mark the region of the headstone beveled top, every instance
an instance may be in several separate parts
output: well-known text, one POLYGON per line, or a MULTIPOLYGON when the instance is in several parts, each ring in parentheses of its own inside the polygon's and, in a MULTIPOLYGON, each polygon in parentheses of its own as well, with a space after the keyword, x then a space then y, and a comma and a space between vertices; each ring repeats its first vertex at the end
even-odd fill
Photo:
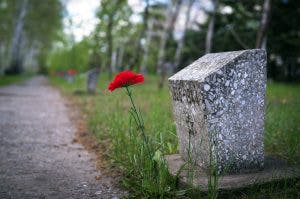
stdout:
POLYGON ((194 162, 204 168, 208 168, 210 163, 210 154, 212 154, 212 159, 217 162, 219 171, 228 170, 228 172, 242 172, 248 170, 262 168, 264 159, 263 139, 264 123, 264 106, 266 83, 266 54, 264 50, 257 49, 249 50, 207 54, 196 61, 176 74, 169 78, 169 85, 173 101, 174 117, 176 124, 180 145, 180 153, 186 160, 188 155, 194 162))
POLYGON ((205 55, 194 62, 169 78, 170 81, 180 80, 199 81, 201 82, 204 81, 204 78, 217 71, 224 66, 232 61, 244 52, 242 51, 235 51, 231 52, 215 53, 207 54, 205 55))

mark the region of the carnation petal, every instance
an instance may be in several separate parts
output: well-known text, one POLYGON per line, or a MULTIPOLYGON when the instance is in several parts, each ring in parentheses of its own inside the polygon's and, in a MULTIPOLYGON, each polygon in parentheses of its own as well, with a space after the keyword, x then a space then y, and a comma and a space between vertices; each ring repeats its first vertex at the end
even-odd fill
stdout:
POLYGON ((112 91, 116 89, 117 88, 128 86, 144 82, 144 76, 141 74, 137 74, 131 71, 127 70, 119 73, 115 76, 112 82, 110 82, 108 89, 108 90, 112 91))

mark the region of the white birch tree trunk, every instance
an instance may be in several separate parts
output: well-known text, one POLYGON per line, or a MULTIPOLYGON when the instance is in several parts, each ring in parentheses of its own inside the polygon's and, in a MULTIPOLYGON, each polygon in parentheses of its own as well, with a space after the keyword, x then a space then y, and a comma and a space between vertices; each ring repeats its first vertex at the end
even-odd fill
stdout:
POLYGON ((175 8, 171 2, 168 8, 167 17, 167 18, 162 35, 161 40, 158 58, 157 65, 157 72, 160 73, 161 76, 158 87, 162 89, 163 85, 165 78, 166 74, 166 70, 164 66, 165 58, 165 54, 166 46, 168 39, 169 35, 173 33, 174 27, 174 25, 178 16, 182 4, 182 0, 176 0, 175 3, 175 8))
POLYGON ((205 47, 205 51, 206 55, 207 53, 211 53, 212 47, 212 43, 214 32, 215 21, 215 17, 217 9, 218 4, 218 0, 212 0, 213 6, 213 10, 210 17, 208 27, 206 38, 205 47))
POLYGON ((178 69, 181 57, 182 50, 184 45, 184 41, 186 33, 188 26, 188 25, 190 22, 190 16, 191 8, 195 0, 189 0, 188 6, 186 14, 185 21, 184 29, 182 37, 179 39, 178 44, 176 50, 175 57, 174 61, 175 59, 174 65, 176 69, 178 69))
POLYGON ((151 20, 149 20, 148 29, 146 33, 146 41, 144 47, 144 52, 143 57, 141 63, 140 71, 142 74, 146 74, 147 72, 147 63, 149 55, 149 50, 150 46, 149 45, 151 42, 151 36, 153 29, 152 31, 153 27, 153 21, 151 20))
POLYGON ((123 59, 124 51, 124 47, 120 47, 118 50, 117 62, 117 66, 120 68, 123 68, 122 63, 123 65, 123 59))
POLYGON ((166 21, 165 22, 163 31, 161 33, 161 38, 160 42, 158 58, 157 63, 157 71, 158 73, 162 73, 162 66, 165 54, 165 49, 168 37, 168 30, 170 27, 171 20, 172 14, 172 4, 171 2, 168 6, 166 17, 166 21))
POLYGON ((22 58, 20 54, 21 45, 22 41, 22 37, 24 33, 24 19, 26 15, 27 12, 28 0, 23 0, 18 2, 19 4, 19 10, 17 14, 16 15, 14 31, 12 39, 11 50, 11 55, 10 62, 8 70, 8 73, 20 73, 22 72, 23 64, 22 58))
POLYGON ((131 71, 133 69, 135 65, 139 65, 139 68, 137 68, 141 71, 143 70, 142 67, 143 67, 141 64, 142 60, 141 58, 145 53, 147 47, 144 46, 146 45, 145 43, 143 47, 141 43, 142 39, 145 39, 145 35, 147 37, 148 24, 149 18, 149 8, 150 4, 149 0, 145 0, 145 4, 146 4, 143 14, 143 23, 141 31, 138 40, 137 38, 136 49, 136 53, 132 63, 131 63, 130 67, 131 71))
POLYGON ((112 73, 115 73, 116 71, 117 57, 117 51, 113 51, 112 53, 111 60, 111 67, 112 73))

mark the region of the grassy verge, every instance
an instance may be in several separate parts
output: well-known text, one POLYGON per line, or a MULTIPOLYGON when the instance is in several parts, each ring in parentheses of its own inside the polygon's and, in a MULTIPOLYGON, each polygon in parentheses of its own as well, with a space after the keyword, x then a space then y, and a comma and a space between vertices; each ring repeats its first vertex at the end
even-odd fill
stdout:
MULTIPOLYGON (((116 165, 124 174, 123 185, 131 191, 133 197, 158 198, 176 198, 194 197, 190 194, 197 194, 196 198, 203 197, 211 197, 203 193, 186 190, 180 190, 177 186, 176 180, 169 175, 167 171, 166 165, 162 157, 166 154, 177 153, 178 147, 175 126, 172 118, 171 105, 168 89, 157 90, 157 78, 152 76, 147 76, 144 84, 132 87, 133 94, 136 102, 144 118, 146 133, 150 139, 150 148, 151 158, 147 158, 145 147, 143 147, 143 141, 137 130, 131 124, 128 113, 130 107, 130 103, 123 89, 119 89, 111 93, 106 90, 109 80, 107 76, 101 76, 99 83, 99 94, 94 96, 80 95, 82 96, 74 96, 79 102, 83 110, 88 116, 88 122, 90 130, 97 138, 101 142, 110 142, 110 154, 109 158, 112 164, 116 165)), ((300 164, 300 85, 288 85, 276 83, 269 83, 267 93, 267 111, 266 120, 265 143, 266 152, 270 154, 277 154, 293 163, 300 164)), ((277 182, 261 186, 256 186, 245 189, 232 192, 222 192, 217 195, 221 198, 294 198, 299 197, 300 184, 298 180, 295 182, 277 182)), ((66 82, 62 79, 56 78, 51 78, 51 82, 63 90, 66 94, 71 95, 76 90, 80 90, 85 88, 85 78, 77 78, 75 82, 71 84, 66 82)))
POLYGON ((6 76, 0 76, 0 86, 3 86, 19 82, 25 80, 27 77, 28 79, 28 76, 22 75, 10 75, 6 76))
POLYGON ((288 159, 290 161, 300 165, 300 85, 292 84, 284 84, 272 83, 274 84, 269 84, 267 92, 267 106, 265 140, 266 152, 277 154, 284 158, 288 159))

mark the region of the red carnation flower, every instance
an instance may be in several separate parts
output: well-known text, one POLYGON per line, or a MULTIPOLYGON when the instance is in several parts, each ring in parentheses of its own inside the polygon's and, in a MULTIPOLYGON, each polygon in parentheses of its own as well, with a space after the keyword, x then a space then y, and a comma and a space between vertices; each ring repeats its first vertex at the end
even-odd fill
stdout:
POLYGON ((75 75, 77 73, 75 69, 70 69, 67 71, 68 75, 74 76, 72 75, 75 75))
POLYGON ((112 82, 110 82, 108 89, 108 90, 112 91, 116 89, 116 88, 125 87, 136 84, 144 82, 144 76, 141 74, 137 74, 132 72, 132 71, 126 70, 128 71, 124 71, 117 74, 112 82))

